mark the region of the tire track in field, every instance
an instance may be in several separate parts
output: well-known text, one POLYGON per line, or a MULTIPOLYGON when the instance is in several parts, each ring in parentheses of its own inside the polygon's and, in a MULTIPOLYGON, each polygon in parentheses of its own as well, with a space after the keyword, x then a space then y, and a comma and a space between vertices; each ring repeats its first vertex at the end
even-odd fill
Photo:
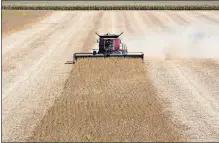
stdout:
POLYGON ((120 60, 116 59, 106 59, 104 60, 96 59, 90 60, 79 60, 72 71, 70 76, 65 86, 65 91, 61 97, 55 101, 54 105, 47 113, 35 130, 29 141, 180 141, 181 137, 175 130, 172 122, 165 111, 152 85, 151 81, 147 75, 147 71, 141 60, 127 59, 120 60))

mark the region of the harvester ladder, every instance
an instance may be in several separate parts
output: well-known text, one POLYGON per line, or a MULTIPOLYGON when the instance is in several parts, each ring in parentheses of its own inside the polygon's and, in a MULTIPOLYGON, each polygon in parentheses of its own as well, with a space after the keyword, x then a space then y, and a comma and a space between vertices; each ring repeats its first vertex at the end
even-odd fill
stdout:
POLYGON ((127 53, 127 47, 123 42, 122 44, 122 53, 125 54, 127 53))

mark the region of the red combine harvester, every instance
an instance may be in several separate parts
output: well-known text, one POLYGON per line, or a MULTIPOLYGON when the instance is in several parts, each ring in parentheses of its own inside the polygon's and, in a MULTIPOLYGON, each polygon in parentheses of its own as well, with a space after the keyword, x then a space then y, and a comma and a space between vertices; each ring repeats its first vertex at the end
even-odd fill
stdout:
POLYGON ((79 59, 82 58, 104 58, 115 57, 132 58, 141 58, 143 61, 144 57, 144 53, 142 52, 134 52, 128 53, 128 51, 126 46, 123 42, 122 44, 119 36, 123 34, 123 31, 122 33, 118 35, 114 34, 109 34, 109 33, 102 35, 97 34, 99 33, 95 33, 99 36, 99 40, 97 40, 97 43, 99 43, 99 49, 93 49, 93 53, 74 53, 73 58, 73 63, 79 59))

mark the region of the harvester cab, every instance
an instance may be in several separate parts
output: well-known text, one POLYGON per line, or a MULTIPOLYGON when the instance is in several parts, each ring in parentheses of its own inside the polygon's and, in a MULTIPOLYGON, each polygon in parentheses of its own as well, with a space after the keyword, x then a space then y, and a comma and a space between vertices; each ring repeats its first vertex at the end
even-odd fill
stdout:
POLYGON ((120 46, 121 42, 119 38, 119 37, 122 33, 119 35, 110 34, 108 33, 104 35, 100 35, 96 33, 99 37, 98 44, 99 42, 99 49, 93 49, 95 50, 99 50, 98 53, 99 54, 112 54, 121 51, 120 46))
POLYGON ((99 40, 97 40, 98 45, 99 49, 93 49, 93 52, 91 53, 74 53, 73 58, 73 63, 75 63, 78 59, 85 58, 107 58, 114 57, 131 58, 141 58, 143 61, 144 57, 144 53, 140 52, 134 52, 128 53, 127 46, 123 43, 122 43, 120 38, 118 37, 120 36, 124 33, 122 31, 122 33, 118 35, 116 34, 112 34, 108 33, 103 35, 98 35, 100 34, 96 33, 99 37, 99 40))

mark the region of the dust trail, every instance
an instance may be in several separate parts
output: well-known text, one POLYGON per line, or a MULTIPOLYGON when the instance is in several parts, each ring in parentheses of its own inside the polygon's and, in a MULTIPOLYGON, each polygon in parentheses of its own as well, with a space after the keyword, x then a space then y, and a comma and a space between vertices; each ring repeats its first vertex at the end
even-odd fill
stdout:
POLYGON ((205 23, 201 23, 197 25, 182 26, 180 25, 174 25, 169 28, 164 28, 160 31, 155 31, 157 32, 143 30, 139 35, 127 36, 127 35, 123 37, 123 40, 126 44, 130 52, 135 52, 142 51, 145 53, 145 57, 154 57, 164 59, 168 59, 191 58, 219 58, 219 51, 218 47, 219 41, 218 42, 219 36, 219 27, 215 27, 211 25, 206 25, 205 23))

